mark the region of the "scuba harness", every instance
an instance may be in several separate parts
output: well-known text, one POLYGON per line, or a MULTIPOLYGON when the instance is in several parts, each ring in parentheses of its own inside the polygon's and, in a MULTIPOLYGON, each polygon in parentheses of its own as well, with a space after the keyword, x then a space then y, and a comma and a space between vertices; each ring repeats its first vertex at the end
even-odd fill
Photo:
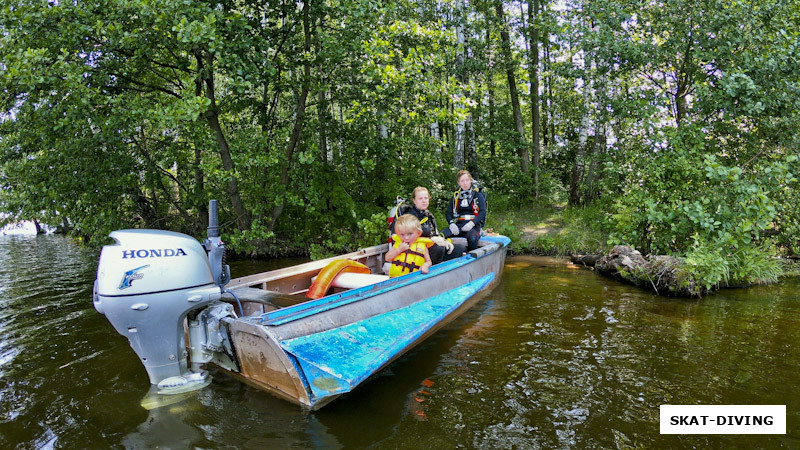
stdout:
MULTIPOLYGON (((387 228, 392 234, 393 230, 393 224, 402 214, 410 214, 408 211, 413 207, 408 204, 406 199, 398 195, 395 200, 395 205, 390 210, 387 219, 387 228)), ((418 217, 421 226, 425 229, 426 225, 431 226, 429 230, 431 235, 437 234, 438 230, 435 225, 435 221, 432 221, 429 225, 428 223, 433 214, 427 213, 421 218, 418 217)), ((391 237, 390 237, 388 241, 391 245, 392 241, 391 237)))
POLYGON ((390 210, 387 218, 388 228, 390 230, 392 229, 392 225, 397 218, 401 215, 400 212, 401 207, 404 207, 407 200, 398 195, 395 200, 395 204, 390 210))
MULTIPOLYGON (((484 192, 484 187, 478 182, 473 180, 472 185, 468 191, 459 190, 454 192, 453 197, 453 207, 452 211, 454 219, 452 223, 467 220, 471 220, 478 216, 480 212, 478 201, 478 194, 483 192, 484 198, 484 202, 488 211, 488 202, 484 192), (459 211, 470 206, 472 214, 463 214, 459 211)), ((485 228, 486 218, 485 214, 483 220, 476 225, 485 228)))

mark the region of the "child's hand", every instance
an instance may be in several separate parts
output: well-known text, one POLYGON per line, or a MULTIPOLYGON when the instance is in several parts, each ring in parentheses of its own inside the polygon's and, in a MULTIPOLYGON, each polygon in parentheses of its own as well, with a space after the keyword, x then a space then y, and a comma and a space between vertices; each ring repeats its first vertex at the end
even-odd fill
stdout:
POLYGON ((398 245, 397 250, 401 253, 409 249, 411 247, 406 242, 402 242, 398 245))
POLYGON ((420 269, 420 272, 424 274, 427 274, 429 271, 430 264, 426 263, 422 265, 420 269))

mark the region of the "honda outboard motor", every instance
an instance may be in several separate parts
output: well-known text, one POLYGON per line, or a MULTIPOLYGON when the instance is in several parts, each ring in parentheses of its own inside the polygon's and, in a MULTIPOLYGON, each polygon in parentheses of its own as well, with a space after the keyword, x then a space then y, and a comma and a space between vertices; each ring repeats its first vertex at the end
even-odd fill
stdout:
POLYGON ((202 245, 192 237, 180 233, 158 230, 118 230, 109 234, 117 243, 103 247, 99 262, 93 302, 98 312, 105 315, 117 331, 127 338, 146 369, 151 383, 162 388, 178 388, 189 385, 205 386, 211 379, 199 365, 213 359, 212 350, 224 350, 229 356, 232 350, 224 335, 209 336, 209 330, 219 334, 219 321, 226 316, 234 316, 231 304, 218 302, 225 285, 230 279, 229 268, 224 265, 224 244, 220 241, 217 223, 216 201, 212 201, 210 218, 209 237, 202 245), (191 342, 191 368, 187 363, 187 350, 184 325, 186 316, 190 315, 189 328, 190 339, 202 338, 204 342, 191 342))

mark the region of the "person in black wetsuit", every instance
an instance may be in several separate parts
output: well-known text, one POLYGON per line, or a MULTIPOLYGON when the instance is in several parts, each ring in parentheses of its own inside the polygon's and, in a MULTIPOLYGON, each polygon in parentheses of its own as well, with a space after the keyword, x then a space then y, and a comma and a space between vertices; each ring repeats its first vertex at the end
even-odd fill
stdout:
MULTIPOLYGON (((413 190, 412 205, 400 205, 396 211, 395 218, 405 214, 410 214, 416 216, 420 221, 422 228, 422 237, 427 237, 434 241, 435 245, 428 249, 433 264, 435 264, 462 256, 467 251, 464 245, 455 245, 449 240, 444 238, 440 233, 437 227, 433 214, 428 211, 430 200, 430 194, 427 188, 419 186, 413 190)), ((391 233, 394 233, 394 222, 390 227, 391 233)))
POLYGON ((443 230, 443 237, 459 236, 468 239, 467 252, 477 248, 481 233, 481 228, 485 220, 487 208, 485 194, 473 186, 473 179, 470 173, 464 169, 458 173, 457 181, 460 188, 450 199, 445 215, 449 224, 448 228, 443 230))

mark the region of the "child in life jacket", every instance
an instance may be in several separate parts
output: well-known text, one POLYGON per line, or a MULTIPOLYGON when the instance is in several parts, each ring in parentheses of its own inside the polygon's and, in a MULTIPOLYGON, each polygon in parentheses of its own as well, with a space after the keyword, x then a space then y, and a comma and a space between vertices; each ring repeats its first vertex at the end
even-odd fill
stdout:
POLYGON ((427 274, 432 264, 428 249, 434 243, 430 239, 421 237, 422 229, 419 219, 411 214, 404 214, 395 221, 394 228, 396 234, 391 235, 395 245, 385 254, 385 260, 392 263, 389 272, 390 277, 401 276, 418 270, 427 274))

